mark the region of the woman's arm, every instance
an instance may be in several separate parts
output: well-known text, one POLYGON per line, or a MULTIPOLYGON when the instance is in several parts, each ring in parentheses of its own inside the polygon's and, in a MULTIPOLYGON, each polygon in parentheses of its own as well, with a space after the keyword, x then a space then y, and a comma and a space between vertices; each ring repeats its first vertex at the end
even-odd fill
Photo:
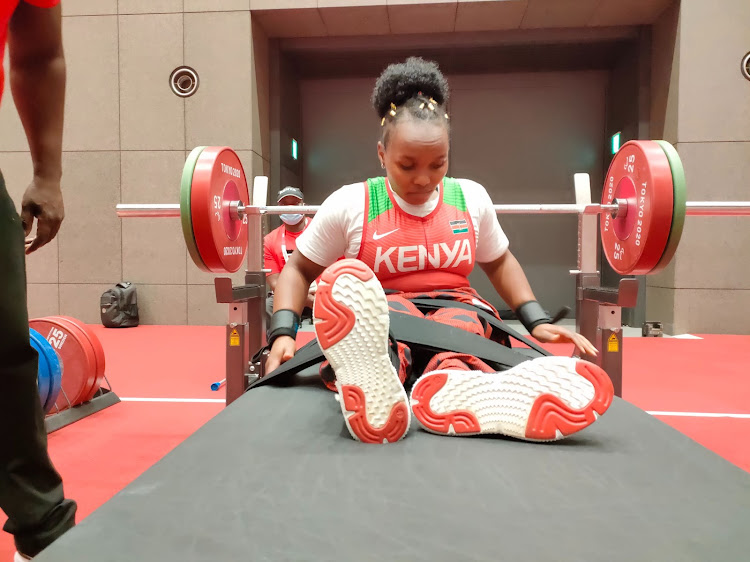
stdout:
POLYGON ((520 264, 511 252, 509 249, 493 262, 479 264, 500 296, 514 311, 526 302, 536 300, 530 285, 520 264))
POLYGON ((316 278, 321 275, 325 268, 308 259, 300 251, 294 251, 291 256, 289 261, 282 270, 275 285, 274 306, 274 312, 281 310, 291 310, 298 314, 302 313, 308 295, 309 287, 316 278))
MULTIPOLYGON (((485 271, 493 286, 504 301, 516 312, 525 303, 536 300, 530 285, 520 264, 508 249, 503 255, 493 261, 486 263, 480 263, 480 267, 485 271)), ((580 352, 594 357, 598 354, 596 348, 584 337, 561 326, 550 324, 545 322, 534 327, 531 331, 531 335, 541 342, 552 343, 573 343, 580 352)))
MULTIPOLYGON (((299 318, 308 299, 309 289, 312 282, 321 275, 325 268, 307 258, 298 250, 293 252, 288 262, 282 270, 275 284, 274 303, 274 314, 268 331, 271 338, 275 320, 284 320, 284 318, 275 316, 277 312, 283 310, 293 311, 299 318)), ((296 349, 296 343, 293 337, 286 335, 279 335, 273 342, 266 363, 266 374, 271 372, 294 356, 296 349)))

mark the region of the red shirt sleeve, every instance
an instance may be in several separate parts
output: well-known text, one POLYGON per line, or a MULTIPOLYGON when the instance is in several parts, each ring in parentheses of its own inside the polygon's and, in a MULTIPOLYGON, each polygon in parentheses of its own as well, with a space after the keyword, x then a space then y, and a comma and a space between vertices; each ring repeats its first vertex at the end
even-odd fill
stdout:
POLYGON ((42 8, 50 8, 55 6, 59 4, 61 0, 22 0, 27 3, 34 6, 42 8))
POLYGON ((283 266, 283 262, 280 258, 279 254, 280 250, 280 244, 278 240, 278 228, 267 235, 264 239, 264 269, 269 269, 270 271, 266 275, 279 274, 283 266))
MULTIPOLYGON (((15 10, 19 4, 19 0, 0 0, 0 99, 2 99, 4 91, 5 71, 2 62, 5 53, 7 38, 8 24, 15 10)), ((61 0, 24 0, 27 4, 41 8, 51 8, 59 4, 61 0)))

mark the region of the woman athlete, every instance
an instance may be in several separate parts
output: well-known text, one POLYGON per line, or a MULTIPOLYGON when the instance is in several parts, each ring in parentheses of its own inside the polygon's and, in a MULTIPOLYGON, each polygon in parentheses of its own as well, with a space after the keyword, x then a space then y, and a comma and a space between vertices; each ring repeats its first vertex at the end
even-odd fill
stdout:
POLYGON ((446 351, 425 359, 408 398, 409 350, 399 345, 399 359, 394 366, 389 351, 389 309, 425 317, 408 299, 422 297, 448 299, 465 305, 459 308, 446 307, 426 317, 489 338, 492 330, 466 304, 497 316, 497 311, 470 286, 468 276, 478 263, 502 299, 511 307, 534 338, 541 342, 571 342, 580 353, 597 354, 595 347, 581 335, 554 324, 539 305, 499 223, 492 202, 484 187, 474 181, 446 177, 449 159, 448 84, 435 63, 411 57, 403 63, 390 65, 378 78, 372 97, 383 132, 376 151, 386 176, 339 188, 325 200, 278 279, 269 337, 268 373, 293 356, 299 317, 311 282, 320 276, 314 310, 316 337, 335 375, 334 384, 348 429, 354 438, 369 443, 395 442, 408 432, 412 413, 427 431, 447 435, 501 434, 530 441, 558 440, 591 425, 610 405, 614 390, 607 374, 592 363, 569 357, 540 357, 498 373, 476 357, 446 351))

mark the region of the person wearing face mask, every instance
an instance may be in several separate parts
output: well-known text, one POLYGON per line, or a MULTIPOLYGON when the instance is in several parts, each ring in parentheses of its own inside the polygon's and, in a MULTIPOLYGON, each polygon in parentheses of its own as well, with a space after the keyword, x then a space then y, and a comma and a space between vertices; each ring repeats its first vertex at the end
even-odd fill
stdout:
MULTIPOLYGON (((266 304, 267 320, 271 317, 273 311, 274 293, 279 275, 296 248, 296 240, 308 226, 310 222, 309 218, 300 213, 294 212, 296 206, 304 205, 304 197, 302 191, 294 187, 288 186, 279 191, 276 204, 290 207, 289 212, 279 216, 283 224, 264 237, 264 269, 269 270, 266 277, 268 290, 266 304)), ((315 295, 316 283, 314 280, 308 290, 305 305, 305 312, 311 314, 315 295)))

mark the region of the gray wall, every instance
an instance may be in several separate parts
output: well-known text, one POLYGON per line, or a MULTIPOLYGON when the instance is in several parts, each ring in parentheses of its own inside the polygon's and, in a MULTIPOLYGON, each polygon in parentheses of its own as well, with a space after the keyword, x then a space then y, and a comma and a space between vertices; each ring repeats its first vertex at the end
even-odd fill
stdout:
POLYGON ((307 201, 313 204, 319 204, 337 187, 380 175, 382 171, 377 156, 377 143, 380 133, 379 121, 369 101, 374 79, 366 78, 354 79, 306 80, 300 83, 303 139, 301 159, 302 163, 302 182, 307 201))
MULTIPOLYGON (((567 72, 463 76, 449 76, 452 92, 450 106, 452 133, 451 161, 449 175, 474 179, 484 185, 496 203, 574 203, 573 173, 590 172, 593 184, 602 183, 602 145, 604 141, 606 72, 567 72)), ((369 103, 374 77, 364 79, 310 80, 301 83, 303 138, 303 184, 308 201, 318 203, 339 186, 381 174, 376 154, 376 143, 380 133, 379 122, 369 103)), ((577 247, 577 220, 573 217, 542 216, 500 216, 501 224, 511 240, 511 248, 522 264, 539 299, 548 309, 574 305, 574 280, 567 272, 576 267, 577 247)), ((471 278, 473 286, 500 308, 506 308, 480 269, 471 278)))
MULTIPOLYGON (((301 187, 302 180, 300 155, 296 161, 291 152, 292 139, 298 140, 298 150, 301 151, 302 132, 299 83, 295 69, 287 56, 279 50, 278 40, 271 40, 269 53, 270 79, 269 91, 270 99, 271 172, 269 180, 268 204, 274 205, 279 190, 287 186, 301 187)), ((264 217, 266 232, 280 226, 281 222, 278 216, 264 217)))
MULTIPOLYGON (((651 117, 653 138, 663 138, 675 144, 684 165, 687 181, 688 200, 750 200, 750 83, 740 74, 740 60, 750 48, 747 23, 750 19, 750 4, 745 0, 727 0, 719 4, 689 0, 684 0, 665 12, 653 27, 652 92, 651 117)), ((682 240, 672 263, 662 274, 648 277, 647 312, 650 320, 662 320, 670 331, 677 333, 750 333, 750 262, 747 257, 750 246, 750 220, 746 217, 687 217, 682 240)))
MULTIPOLYGON (((227 306, 215 304, 213 275, 202 273, 188 257, 178 219, 118 219, 114 211, 116 203, 178 203, 180 174, 187 153, 196 145, 228 145, 237 150, 248 177, 269 172, 270 152, 268 115, 267 38, 247 9, 240 11, 230 2, 164 1, 160 2, 67 0, 63 2, 63 33, 68 69, 63 157, 66 219, 56 240, 28 259, 29 310, 32 317, 57 314, 71 315, 87 322, 99 322, 99 297, 104 290, 124 278, 138 285, 142 322, 155 324, 218 324, 226 322, 227 306), (171 70, 184 63, 197 69, 202 86, 194 96, 185 100, 172 94, 168 80, 171 70)), ((10 94, 6 89, 0 113, 0 165, 17 205, 32 175, 28 146, 10 94)), ((238 283, 244 276, 242 272, 232 276, 238 283)))

